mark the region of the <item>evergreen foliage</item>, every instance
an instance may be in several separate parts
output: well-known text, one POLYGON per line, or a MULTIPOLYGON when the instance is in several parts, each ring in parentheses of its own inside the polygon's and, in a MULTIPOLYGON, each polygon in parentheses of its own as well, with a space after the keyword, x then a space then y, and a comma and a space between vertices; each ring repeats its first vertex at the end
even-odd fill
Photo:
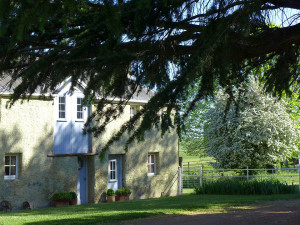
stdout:
POLYGON ((245 83, 241 86, 232 88, 232 95, 227 94, 223 89, 218 92, 213 108, 206 112, 206 121, 204 127, 204 133, 205 145, 207 153, 215 158, 220 168, 255 168, 260 168, 269 165, 273 165, 286 159, 291 157, 292 153, 299 153, 298 145, 299 141, 299 131, 291 117, 286 111, 287 110, 285 102, 266 93, 261 85, 252 78, 249 83, 245 83), (230 97, 233 101, 227 101, 230 97))
POLYGON ((269 90, 279 94, 284 90, 288 93, 291 84, 297 84, 299 72, 299 53, 300 28, 298 11, 300 7, 299 0, 229 0, 159 0, 117 0, 68 0, 30 1, 1 0, 0 5, 0 76, 9 74, 12 78, 10 85, 17 81, 23 81, 16 87, 11 103, 34 92, 38 86, 44 91, 54 91, 58 85, 71 75, 73 88, 81 79, 87 83, 84 91, 86 103, 97 102, 97 109, 86 124, 86 132, 93 132, 95 136, 100 135, 111 120, 117 118, 123 113, 124 107, 133 94, 142 87, 157 90, 156 94, 138 114, 122 126, 119 131, 102 149, 103 154, 112 143, 120 139, 123 133, 132 130, 140 116, 144 119, 131 135, 126 144, 125 149, 135 140, 143 140, 145 131, 151 129, 154 125, 160 128, 163 134, 176 125, 179 133, 182 121, 196 105, 198 101, 212 95, 216 86, 224 87, 242 82, 248 75, 250 70, 270 60, 275 62, 268 70, 263 77, 269 90), (184 114, 176 113, 175 120, 171 120, 173 110, 178 111, 178 101, 183 102, 190 85, 196 82, 200 82, 195 96, 184 114), (280 27, 269 26, 274 17, 285 22, 280 27), (115 104, 111 104, 107 108, 108 98, 122 100, 115 104), (99 123, 90 123, 100 117, 99 123), (158 113, 166 106, 164 113, 158 113), (174 72, 171 80, 170 72, 174 72), (175 68, 170 70, 171 64, 175 68))

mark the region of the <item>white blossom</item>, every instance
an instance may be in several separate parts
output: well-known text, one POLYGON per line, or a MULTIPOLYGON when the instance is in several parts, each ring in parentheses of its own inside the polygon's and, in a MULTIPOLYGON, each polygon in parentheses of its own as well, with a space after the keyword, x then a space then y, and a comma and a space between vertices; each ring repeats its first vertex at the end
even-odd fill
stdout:
POLYGON ((299 141, 299 131, 294 122, 286 111, 285 102, 265 93, 262 87, 253 78, 246 87, 238 88, 234 88, 234 100, 237 104, 231 103, 228 111, 225 110, 229 97, 224 90, 220 90, 217 95, 214 105, 206 114, 207 119, 204 128, 204 134, 207 153, 215 158, 219 164, 219 167, 226 168, 243 168, 247 166, 251 168, 262 167, 267 164, 273 164, 291 157, 292 153, 299 151, 297 145, 299 141))

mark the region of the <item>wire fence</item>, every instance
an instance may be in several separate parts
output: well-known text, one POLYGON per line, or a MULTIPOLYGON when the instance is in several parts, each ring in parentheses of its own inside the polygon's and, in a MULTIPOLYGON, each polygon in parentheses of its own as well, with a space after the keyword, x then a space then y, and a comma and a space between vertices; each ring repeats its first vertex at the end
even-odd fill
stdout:
MULTIPOLYGON (((220 179, 228 178, 241 179, 247 179, 248 182, 251 179, 269 179, 274 178, 282 182, 292 185, 299 185, 300 181, 300 168, 298 164, 298 168, 281 168, 259 169, 249 169, 248 167, 245 169, 203 169, 202 167, 198 168, 191 168, 187 169, 183 168, 181 172, 182 174, 181 176, 182 180, 181 184, 183 189, 188 189, 197 187, 201 186, 206 182, 215 180, 220 179)), ((300 192, 300 185, 299 187, 299 194, 300 192)))

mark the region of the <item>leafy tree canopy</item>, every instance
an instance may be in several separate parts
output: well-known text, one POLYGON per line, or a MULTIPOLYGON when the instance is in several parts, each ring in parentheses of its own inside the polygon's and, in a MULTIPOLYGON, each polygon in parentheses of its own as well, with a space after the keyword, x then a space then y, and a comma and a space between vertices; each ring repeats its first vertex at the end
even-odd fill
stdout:
POLYGON ((299 153, 298 145, 299 141, 299 130, 296 125, 290 114, 287 113, 286 103, 282 100, 277 99, 266 93, 261 86, 253 78, 249 84, 243 84, 237 88, 233 88, 233 95, 231 96, 222 90, 218 92, 213 108, 207 111, 206 116, 207 119, 204 126, 204 137, 208 154, 214 156, 221 168, 244 168, 248 166, 251 168, 257 168, 278 163, 290 157, 294 153, 299 153), (228 98, 232 98, 233 104, 228 104, 228 98))
POLYGON ((40 0, 0 0, 0 74, 11 74, 13 82, 19 79, 23 82, 16 88, 12 99, 12 103, 17 99, 31 93, 39 86, 45 90, 55 90, 56 86, 71 75, 73 87, 81 80, 88 82, 83 92, 92 102, 96 97, 96 92, 101 94, 97 109, 88 122, 95 119, 96 114, 102 118, 100 124, 88 129, 98 136, 110 121, 121 114, 128 99, 141 87, 155 88, 158 92, 143 109, 130 121, 122 126, 119 133, 114 136, 103 149, 108 149, 110 144, 119 139, 123 133, 132 129, 138 117, 143 116, 144 120, 127 141, 126 147, 133 141, 143 139, 144 132, 162 119, 161 128, 163 134, 172 126, 181 126, 181 116, 185 117, 199 100, 213 94, 216 84, 223 87, 242 82, 248 75, 248 71, 270 60, 276 61, 264 76, 268 89, 277 93, 288 92, 291 84, 297 84, 299 72, 299 49, 300 33, 299 14, 300 4, 298 0, 161 0, 50 0, 46 1, 40 0), (200 82, 197 94, 183 115, 177 114, 176 119, 172 120, 170 115, 173 110, 178 108, 178 100, 184 101, 189 84, 200 82), (121 99, 120 103, 105 107, 107 96, 121 99), (282 21, 281 27, 269 26, 274 18, 282 21), (163 114, 158 113, 163 107, 167 107, 163 114), (172 80, 168 74, 174 72, 172 80))

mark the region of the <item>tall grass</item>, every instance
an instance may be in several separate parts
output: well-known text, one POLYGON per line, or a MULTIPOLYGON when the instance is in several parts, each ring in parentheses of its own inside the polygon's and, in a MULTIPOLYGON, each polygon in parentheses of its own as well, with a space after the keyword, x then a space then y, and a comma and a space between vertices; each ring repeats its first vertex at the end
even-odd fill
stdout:
POLYGON ((243 179, 226 178, 222 178, 214 181, 210 181, 206 182, 200 187, 196 187, 195 190, 196 194, 229 194, 234 195, 239 194, 239 195, 243 194, 247 195, 251 194, 256 195, 260 195, 283 194, 294 194, 298 192, 298 185, 289 185, 278 180, 273 178, 272 179, 262 180, 252 179, 247 182, 247 180, 243 179))

